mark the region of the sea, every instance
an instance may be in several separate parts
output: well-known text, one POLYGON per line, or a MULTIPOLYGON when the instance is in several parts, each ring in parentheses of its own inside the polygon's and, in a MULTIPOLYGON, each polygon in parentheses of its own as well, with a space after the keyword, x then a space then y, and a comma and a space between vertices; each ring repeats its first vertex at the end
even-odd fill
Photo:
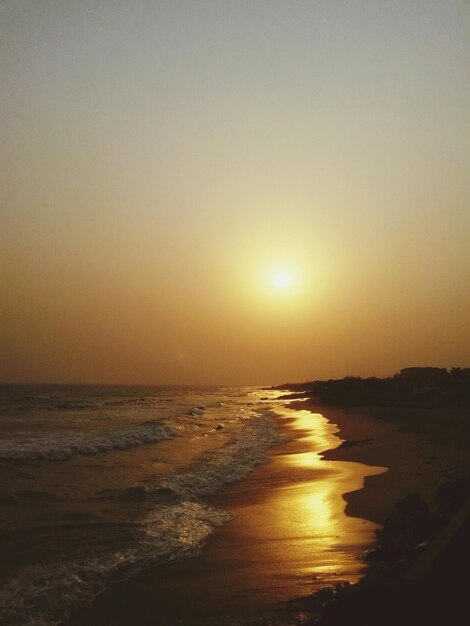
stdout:
POLYGON ((212 507, 203 499, 228 484, 239 480, 266 461, 266 450, 282 442, 273 419, 273 411, 283 393, 264 389, 230 387, 1 385, 0 398, 0 623, 4 625, 52 626, 66 622, 72 610, 89 603, 109 585, 129 578, 155 565, 196 555, 210 536, 233 516, 230 511, 212 507))

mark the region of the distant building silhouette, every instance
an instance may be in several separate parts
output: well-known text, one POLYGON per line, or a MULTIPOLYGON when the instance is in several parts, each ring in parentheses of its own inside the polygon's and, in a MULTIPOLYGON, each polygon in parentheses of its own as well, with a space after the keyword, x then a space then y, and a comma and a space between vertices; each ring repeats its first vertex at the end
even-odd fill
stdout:
POLYGON ((449 374, 446 368, 426 367, 409 367, 400 370, 398 377, 417 385, 429 386, 438 385, 449 381, 449 374))

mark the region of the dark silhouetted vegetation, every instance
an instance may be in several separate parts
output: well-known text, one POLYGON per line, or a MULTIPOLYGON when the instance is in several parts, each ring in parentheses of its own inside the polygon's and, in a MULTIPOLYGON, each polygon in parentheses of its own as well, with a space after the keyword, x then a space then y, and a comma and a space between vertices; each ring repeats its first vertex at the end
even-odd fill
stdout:
POLYGON ((321 403, 335 405, 341 407, 376 406, 391 407, 440 408, 450 406, 470 406, 470 382, 469 369, 453 368, 449 371, 437 368, 407 368, 393 377, 383 378, 372 377, 368 378, 350 376, 340 379, 284 384, 276 388, 293 391, 293 397, 315 396, 321 403))

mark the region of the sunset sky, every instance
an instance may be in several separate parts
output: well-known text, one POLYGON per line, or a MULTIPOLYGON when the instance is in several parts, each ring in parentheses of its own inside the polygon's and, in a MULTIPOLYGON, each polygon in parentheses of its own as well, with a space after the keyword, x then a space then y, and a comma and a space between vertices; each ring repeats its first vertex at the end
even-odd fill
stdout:
POLYGON ((265 384, 348 375, 385 375, 411 365, 470 366, 470 2, 463 0, 4 0, 0 5, 0 128, 0 382, 265 384))

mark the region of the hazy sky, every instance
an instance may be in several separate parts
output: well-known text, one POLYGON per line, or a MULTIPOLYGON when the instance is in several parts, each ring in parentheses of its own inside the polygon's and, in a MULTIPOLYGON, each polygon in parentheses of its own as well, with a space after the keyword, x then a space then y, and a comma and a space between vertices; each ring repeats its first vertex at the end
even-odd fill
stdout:
POLYGON ((470 366, 470 3, 465 0, 3 0, 0 4, 0 143, 0 380, 4 382, 75 382, 260 384, 354 374, 388 374, 408 365, 470 366), (278 289, 270 279, 276 271, 288 272, 293 284, 278 289))

